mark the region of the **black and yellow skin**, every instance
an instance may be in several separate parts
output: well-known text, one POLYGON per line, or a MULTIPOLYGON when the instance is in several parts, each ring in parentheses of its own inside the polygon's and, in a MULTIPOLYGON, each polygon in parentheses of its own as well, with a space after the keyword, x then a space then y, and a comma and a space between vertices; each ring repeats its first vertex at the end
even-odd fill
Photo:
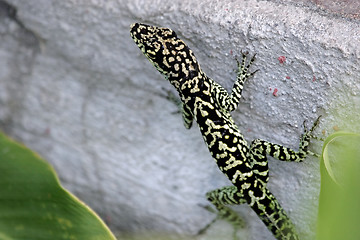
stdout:
POLYGON ((302 162, 309 152, 308 147, 311 134, 320 119, 318 118, 310 130, 305 129, 300 141, 299 151, 297 152, 291 149, 259 139, 252 141, 250 146, 246 141, 230 115, 231 111, 236 109, 240 100, 244 82, 256 72, 249 73, 248 69, 256 57, 252 57, 248 64, 244 53, 242 61, 238 63, 238 70, 237 79, 230 94, 221 86, 205 74, 201 69, 193 53, 183 41, 177 37, 176 33, 170 29, 151 26, 139 23, 131 24, 131 37, 149 60, 158 70, 178 91, 182 104, 183 116, 185 127, 190 128, 194 119, 196 121, 212 156, 215 160, 219 168, 229 179, 233 185, 212 191, 207 194, 207 198, 218 210, 220 217, 228 219, 235 225, 241 225, 241 219, 226 205, 248 203, 277 239, 295 240, 299 239, 292 223, 276 199, 266 186, 269 179, 268 164, 266 156, 268 155, 283 161, 289 161, 302 162))

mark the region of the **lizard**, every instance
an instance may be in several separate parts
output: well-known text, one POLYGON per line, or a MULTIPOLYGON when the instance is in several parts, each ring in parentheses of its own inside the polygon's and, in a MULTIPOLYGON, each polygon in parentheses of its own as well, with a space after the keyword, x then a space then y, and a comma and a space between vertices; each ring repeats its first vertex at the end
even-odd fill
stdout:
POLYGON ((309 130, 304 122, 304 131, 301 137, 298 151, 260 139, 255 139, 249 145, 238 128, 231 116, 231 112, 237 108, 240 100, 244 83, 257 72, 250 72, 249 68, 255 60, 255 55, 248 60, 246 54, 242 52, 242 60, 237 62, 237 78, 230 94, 219 84, 205 74, 202 70, 194 54, 184 41, 177 37, 176 33, 172 29, 153 26, 141 23, 135 23, 130 26, 130 35, 142 52, 154 66, 176 89, 180 98, 183 121, 186 128, 190 128, 194 119, 197 123, 204 140, 219 169, 228 177, 232 185, 211 191, 206 194, 207 198, 217 210, 220 217, 227 219, 235 225, 240 225, 242 220, 228 206, 236 204, 248 204, 278 240, 295 240, 299 239, 293 224, 275 197, 269 190, 267 186, 269 175, 267 155, 283 161, 302 162, 308 154, 315 154, 308 150, 311 134, 319 122, 319 116, 309 130))

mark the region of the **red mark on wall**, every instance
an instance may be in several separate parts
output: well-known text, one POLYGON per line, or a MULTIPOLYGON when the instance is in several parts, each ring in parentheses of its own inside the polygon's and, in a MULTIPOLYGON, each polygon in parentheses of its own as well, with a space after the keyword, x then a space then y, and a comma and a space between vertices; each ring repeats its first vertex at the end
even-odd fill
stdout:
POLYGON ((47 135, 50 135, 51 131, 49 127, 47 127, 44 132, 46 136, 47 135))
POLYGON ((286 60, 286 57, 284 56, 279 56, 278 59, 280 64, 284 64, 286 60))
POLYGON ((290 76, 286 76, 286 79, 290 79, 290 76))
POLYGON ((315 82, 316 81, 316 77, 314 75, 312 81, 315 82))
POLYGON ((278 89, 276 87, 273 92, 273 96, 277 97, 278 96, 277 92, 278 94, 278 89))

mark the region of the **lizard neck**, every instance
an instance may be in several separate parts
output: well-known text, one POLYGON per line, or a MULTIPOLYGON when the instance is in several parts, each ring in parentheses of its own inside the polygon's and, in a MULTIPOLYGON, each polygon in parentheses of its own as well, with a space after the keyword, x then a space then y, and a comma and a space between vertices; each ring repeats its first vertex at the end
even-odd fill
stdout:
POLYGON ((195 98, 199 98, 206 102, 210 101, 211 95, 211 87, 209 79, 204 72, 200 71, 192 71, 187 75, 180 78, 174 77, 169 79, 170 83, 176 88, 179 94, 182 101, 186 104, 192 109, 194 109, 195 98))

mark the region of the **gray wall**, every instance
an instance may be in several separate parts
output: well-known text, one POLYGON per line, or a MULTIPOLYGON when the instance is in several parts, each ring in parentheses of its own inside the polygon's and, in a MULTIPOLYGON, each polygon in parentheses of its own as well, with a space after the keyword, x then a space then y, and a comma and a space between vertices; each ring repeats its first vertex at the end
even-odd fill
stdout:
MULTIPOLYGON (((204 0, 198 1, 180 0, 164 1, 120 0, 102 1, 10 0, 11 7, 0 1, 0 121, 2 129, 11 136, 23 142, 52 163, 65 186, 97 211, 115 232, 163 232, 173 234, 194 235, 216 216, 201 207, 208 204, 204 195, 207 191, 230 184, 217 168, 210 156, 196 125, 190 130, 185 129, 175 106, 163 97, 164 89, 172 88, 143 56, 129 35, 129 25, 135 21, 173 28, 191 47, 205 72, 230 91, 236 77, 234 57, 243 50, 258 54, 253 69, 261 69, 245 86, 242 100, 233 117, 247 140, 261 138, 297 149, 304 119, 310 124, 321 113, 323 118, 316 135, 327 135, 337 129, 359 131, 360 103, 359 63, 360 49, 359 20, 340 17, 312 7, 283 4, 279 1, 231 0, 216 1, 204 0), (280 55, 287 57, 284 63, 279 62, 280 55)), ((314 239, 320 181, 318 158, 308 157, 304 163, 286 163, 270 159, 270 178, 269 187, 292 219, 302 239, 314 239)), ((247 205, 234 208, 247 220, 248 227, 238 232, 244 239, 275 239, 247 205)), ((229 223, 218 221, 203 235, 195 239, 231 239, 232 229, 229 223)), ((321 142, 316 141, 310 147, 316 152, 321 153, 321 142)))

